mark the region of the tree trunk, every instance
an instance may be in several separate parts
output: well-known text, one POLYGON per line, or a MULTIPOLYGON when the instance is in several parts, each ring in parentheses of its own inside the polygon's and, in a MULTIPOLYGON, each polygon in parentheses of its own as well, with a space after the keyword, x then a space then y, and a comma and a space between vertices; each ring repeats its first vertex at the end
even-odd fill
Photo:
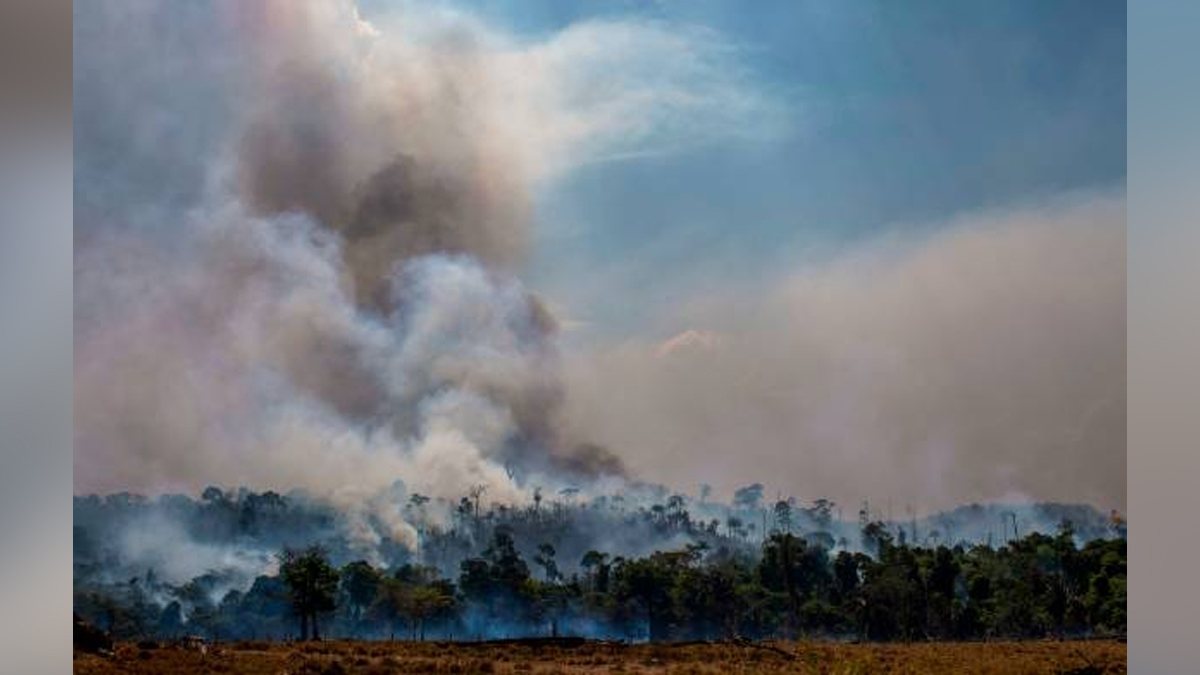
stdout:
POLYGON ((311 616, 312 622, 312 640, 319 641, 320 637, 318 629, 317 613, 313 612, 311 616))
POLYGON ((788 597, 788 619, 787 634, 790 639, 797 639, 799 630, 799 599, 792 572, 791 542, 786 539, 783 548, 783 575, 785 586, 785 591, 788 597))
POLYGON ((306 613, 302 612, 301 611, 300 616, 301 635, 300 637, 301 641, 308 641, 308 617, 306 613))

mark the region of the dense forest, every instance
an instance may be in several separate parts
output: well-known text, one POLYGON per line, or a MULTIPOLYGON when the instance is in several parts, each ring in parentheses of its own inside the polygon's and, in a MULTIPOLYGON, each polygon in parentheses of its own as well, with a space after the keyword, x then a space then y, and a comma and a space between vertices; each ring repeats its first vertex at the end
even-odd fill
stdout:
POLYGON ((764 505, 758 485, 743 490, 730 506, 652 491, 614 504, 612 497, 578 500, 570 493, 522 507, 480 506, 479 493, 448 505, 410 494, 404 508, 418 535, 416 546, 362 534, 378 526, 301 495, 207 490, 198 502, 181 495, 150 500, 132 495, 75 498, 75 613, 118 637, 202 635, 214 639, 275 639, 334 636, 385 639, 459 639, 567 635, 639 640, 669 640, 814 636, 879 640, 953 639, 1121 633, 1126 625, 1126 547, 1123 522, 1082 507, 1044 505, 1018 510, 975 506, 905 524, 875 519, 865 504, 854 522, 841 521, 835 503, 818 499, 809 508, 786 498, 764 505), (952 530, 970 531, 971 518, 996 523, 999 541, 955 538, 952 530), (1035 519, 1060 516, 1052 531, 1035 519), (746 523, 758 519, 757 538, 746 523))

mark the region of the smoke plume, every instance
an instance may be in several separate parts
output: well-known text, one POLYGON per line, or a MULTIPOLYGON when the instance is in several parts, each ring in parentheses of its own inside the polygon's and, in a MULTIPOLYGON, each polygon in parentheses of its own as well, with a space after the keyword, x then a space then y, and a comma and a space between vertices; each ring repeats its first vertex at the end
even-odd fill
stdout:
POLYGON ((686 484, 711 483, 723 493, 766 478, 769 490, 809 497, 828 496, 851 510, 867 499, 881 509, 890 498, 898 515, 907 505, 925 511, 975 501, 1073 500, 1125 509, 1125 205, 1122 197, 1085 195, 1014 211, 975 214, 918 237, 885 237, 755 283, 698 289, 662 318, 663 341, 629 340, 570 361, 570 420, 590 437, 623 450, 637 476, 686 484))
POLYGON ((532 201, 539 187, 573 166, 695 142, 743 126, 739 117, 753 112, 767 128, 770 108, 743 85, 729 51, 716 48, 710 36, 637 23, 586 23, 534 43, 516 41, 464 15, 411 8, 378 24, 367 23, 351 2, 220 2, 184 5, 154 2, 76 6, 75 484, 77 492, 201 490, 207 484, 312 492, 343 508, 365 550, 381 537, 411 543, 416 534, 395 508, 412 491, 453 500, 479 485, 496 501, 523 501, 532 485, 565 485, 625 474, 618 457, 565 426, 555 318, 517 278, 528 244, 532 201))

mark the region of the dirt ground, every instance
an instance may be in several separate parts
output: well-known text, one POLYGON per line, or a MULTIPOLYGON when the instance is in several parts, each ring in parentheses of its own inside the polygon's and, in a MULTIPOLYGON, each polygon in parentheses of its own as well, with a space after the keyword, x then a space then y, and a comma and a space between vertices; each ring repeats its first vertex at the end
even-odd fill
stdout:
POLYGON ((81 674, 120 673, 170 674, 181 673, 324 674, 353 673, 497 673, 544 674, 557 673, 815 673, 835 675, 869 673, 1053 673, 1083 675, 1126 672, 1126 644, 1115 641, 1065 641, 886 644, 848 644, 821 642, 650 644, 633 645, 565 640, 556 642, 443 643, 369 642, 332 641, 301 644, 253 642, 200 645, 142 644, 120 643, 108 654, 75 653, 74 672, 81 674))

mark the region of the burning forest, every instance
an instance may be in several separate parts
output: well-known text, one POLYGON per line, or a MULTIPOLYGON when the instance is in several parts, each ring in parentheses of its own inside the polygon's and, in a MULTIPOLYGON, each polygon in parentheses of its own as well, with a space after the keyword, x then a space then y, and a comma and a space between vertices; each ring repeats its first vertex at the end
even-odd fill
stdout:
POLYGON ((92 622, 124 637, 202 635, 221 640, 308 637, 309 617, 296 624, 295 568, 313 564, 330 574, 322 608, 311 617, 314 635, 323 621, 326 635, 342 638, 487 639, 568 635, 627 640, 761 638, 818 635, 864 638, 1084 635, 1123 632, 1125 623, 1125 525, 1088 507, 1051 504, 962 508, 902 524, 875 520, 866 504, 854 522, 836 520, 834 503, 821 499, 806 507, 793 499, 762 503, 760 485, 747 486, 737 504, 707 502, 649 485, 613 495, 583 496, 574 488, 520 505, 483 501, 486 491, 475 488, 456 502, 434 499, 393 486, 391 493, 414 538, 390 539, 385 524, 305 495, 207 489, 199 500, 172 494, 152 500, 128 494, 76 498, 75 569, 76 609, 92 622), (925 606, 919 616, 899 617, 899 602, 925 606))
MULTIPOLYGON (((913 248, 877 243, 870 253, 788 278, 781 290, 680 301, 680 317, 707 325, 646 346, 632 337, 595 352, 573 311, 535 290, 545 242, 537 235, 557 187, 579 173, 719 142, 763 144, 786 132, 786 100, 754 84, 737 54, 709 30, 674 30, 664 22, 591 19, 536 39, 498 29, 463 9, 414 6, 376 16, 349 0, 177 3, 76 5, 75 455, 74 602, 77 617, 119 639, 282 640, 300 638, 460 640, 571 636, 637 641, 820 637, 874 640, 1116 635, 1125 632, 1126 556, 1123 476, 1124 329, 1123 202, 1110 194, 958 226, 913 248), (980 327, 1013 332, 986 360, 970 348, 980 327), (937 507, 891 512, 894 494, 937 507), (736 448, 775 453, 763 461, 739 462, 736 448), (930 292, 947 277, 966 279, 950 295, 930 292), (1057 335, 1041 339, 1025 325, 1049 323, 1057 335)), ((635 300, 612 274, 571 274, 571 283, 613 289, 608 305, 635 300)))

